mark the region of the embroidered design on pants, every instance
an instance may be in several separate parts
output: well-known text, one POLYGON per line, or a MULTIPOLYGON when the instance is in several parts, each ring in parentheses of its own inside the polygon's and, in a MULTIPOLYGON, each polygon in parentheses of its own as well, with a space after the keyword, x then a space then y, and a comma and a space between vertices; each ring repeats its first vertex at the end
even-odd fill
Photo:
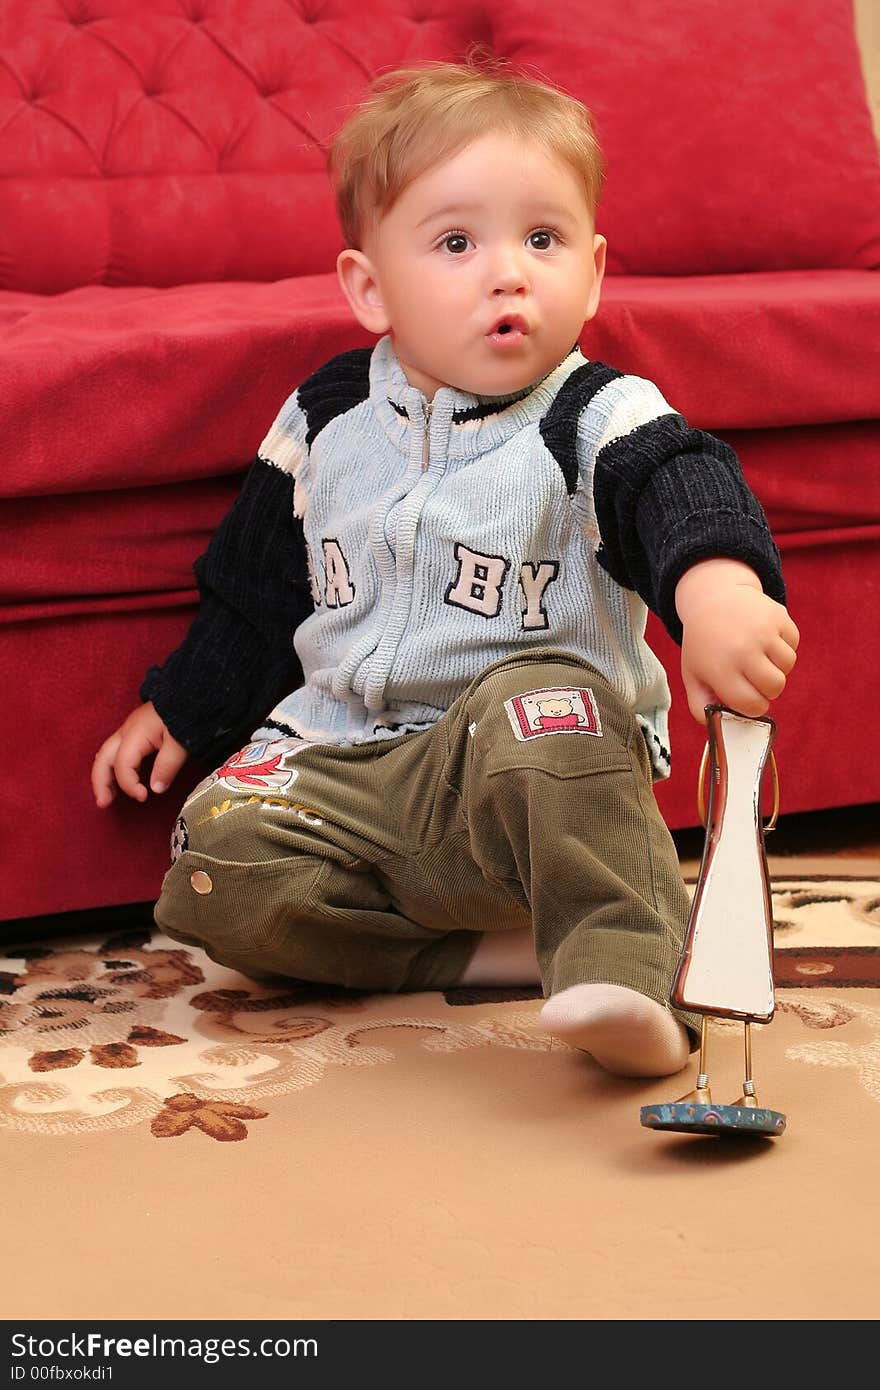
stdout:
POLYGON ((278 789, 291 783, 299 776, 296 770, 285 768, 284 756, 296 750, 301 741, 294 739, 282 739, 269 742, 251 743, 229 758, 225 764, 217 770, 216 777, 235 791, 247 791, 257 789, 278 789))
POLYGON ((515 736, 520 741, 555 734, 585 734, 602 737, 600 716, 592 692, 589 688, 555 687, 532 690, 506 700, 504 704, 515 736))

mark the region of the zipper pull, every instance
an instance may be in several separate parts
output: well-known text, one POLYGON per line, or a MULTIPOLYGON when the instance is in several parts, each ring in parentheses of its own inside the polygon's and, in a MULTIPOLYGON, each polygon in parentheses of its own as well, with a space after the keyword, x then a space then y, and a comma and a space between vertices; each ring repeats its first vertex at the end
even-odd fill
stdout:
POLYGON ((430 437, 430 426, 433 406, 433 402, 427 402, 425 406, 424 417, 424 429, 422 455, 422 472, 426 471, 429 463, 430 437))

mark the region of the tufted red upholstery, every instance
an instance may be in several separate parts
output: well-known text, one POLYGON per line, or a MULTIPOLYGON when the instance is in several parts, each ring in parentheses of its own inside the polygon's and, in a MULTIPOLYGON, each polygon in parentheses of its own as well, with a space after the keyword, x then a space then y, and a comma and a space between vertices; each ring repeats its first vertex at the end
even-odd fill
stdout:
MULTIPOLYGON (((796 677, 777 708, 784 811, 880 799, 880 773, 864 742, 876 719, 870 673, 880 658, 880 176, 848 0, 439 0, 0 0, 0 510, 0 688, 3 692, 0 919, 153 898, 159 887, 176 807, 202 769, 189 768, 165 799, 96 812, 87 782, 94 750, 135 703, 142 672, 178 642, 193 612, 192 563, 235 494, 244 468, 292 385, 333 353, 371 341, 353 321, 331 271, 340 242, 324 170, 325 143, 377 71, 426 58, 459 58, 476 42, 579 95, 596 113, 609 167, 599 226, 608 235, 610 270, 599 315, 581 338, 587 354, 652 378, 691 421, 731 439, 781 541, 792 610, 804 636, 796 677)), ((672 677, 675 774, 657 793, 671 826, 695 822, 694 778, 703 738, 684 707, 673 646, 651 619, 651 635, 672 677)))
POLYGON ((327 141, 378 70, 428 59, 456 59, 475 41, 566 88, 588 104, 598 120, 610 170, 600 226, 608 235, 611 272, 672 275, 880 264, 880 178, 848 0, 662 0, 593 0, 575 5, 517 0, 393 0, 357 5, 344 0, 5 0, 0 7, 0 287, 54 293, 85 284, 170 286, 199 281, 271 280, 332 270, 341 244, 323 164, 327 141))
POLYGON ((5 125, 4 195, 16 216, 0 216, 7 230, 0 262, 0 286, 53 293, 87 283, 175 285, 193 281, 264 280, 331 270, 341 245, 325 173, 323 146, 347 108, 361 97, 371 74, 384 64, 455 55, 474 36, 486 35, 486 6, 455 1, 352 6, 348 0, 6 0, 0 8, 0 124, 5 125))

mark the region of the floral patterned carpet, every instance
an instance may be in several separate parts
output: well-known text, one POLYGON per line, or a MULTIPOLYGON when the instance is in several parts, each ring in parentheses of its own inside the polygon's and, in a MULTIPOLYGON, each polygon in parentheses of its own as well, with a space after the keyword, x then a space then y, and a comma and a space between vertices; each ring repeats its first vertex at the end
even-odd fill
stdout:
MULTIPOLYGON (((6 1316, 55 1317, 581 1318, 678 1317, 676 1298, 691 1297, 690 1317, 833 1316, 876 1316, 869 1290, 880 1270, 872 1177, 855 1227, 845 1208, 868 1182, 880 1125, 880 884, 868 876, 815 874, 773 879, 777 1013, 769 1027, 754 1029, 759 1099, 788 1113, 788 1132, 777 1140, 722 1140, 652 1134, 639 1127, 639 1105, 690 1090, 695 1067, 663 1083, 614 1079, 540 1031, 538 990, 450 990, 442 994, 382 996, 249 980, 148 928, 3 946, 0 964, 0 1142, 4 1156, 7 1250, 15 1252, 6 1316), (784 1246, 797 1230, 804 1246, 783 1276, 784 1246), (818 1228, 833 1215, 836 1237, 830 1248, 818 1228), (865 1245, 861 1258, 843 1252, 847 1240, 865 1245), (843 1195, 826 1180, 846 1172, 843 1195)), ((712 1022, 718 1100, 733 1100, 741 1086, 741 1025, 712 1022)))
MULTIPOLYGON (((393 1051, 371 1043, 372 1032, 388 1033, 387 1001, 344 991, 302 985, 264 986, 216 965, 201 951, 179 947, 155 929, 108 937, 6 948, 0 979, 0 1125, 23 1132, 59 1135, 148 1124, 154 1138, 178 1138, 194 1128, 220 1143, 249 1139, 275 1098, 317 1084, 328 1067, 366 1068, 393 1062, 393 1051)), ((880 890, 870 879, 777 880, 774 890, 777 989, 880 985, 880 890)), ((427 1054, 487 1045, 544 1050, 550 1041, 536 1029, 536 1009, 507 1010, 502 1018, 474 1025, 467 1018, 474 1005, 540 998, 538 990, 447 990, 448 1022, 422 1018, 422 996, 407 996, 406 1016, 394 1017, 393 1029, 418 1032, 427 1054)))

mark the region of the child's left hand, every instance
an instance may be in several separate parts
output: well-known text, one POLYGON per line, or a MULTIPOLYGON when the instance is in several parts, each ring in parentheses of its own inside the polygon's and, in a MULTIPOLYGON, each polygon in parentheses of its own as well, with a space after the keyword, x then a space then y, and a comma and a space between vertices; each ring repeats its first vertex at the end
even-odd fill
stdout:
POLYGON ((705 724, 705 705, 719 702, 751 718, 765 713, 771 701, 778 698, 795 663, 800 633, 784 606, 764 593, 757 575, 742 562, 718 558, 699 562, 683 575, 676 589, 676 607, 683 624, 681 671, 690 712, 705 724))

